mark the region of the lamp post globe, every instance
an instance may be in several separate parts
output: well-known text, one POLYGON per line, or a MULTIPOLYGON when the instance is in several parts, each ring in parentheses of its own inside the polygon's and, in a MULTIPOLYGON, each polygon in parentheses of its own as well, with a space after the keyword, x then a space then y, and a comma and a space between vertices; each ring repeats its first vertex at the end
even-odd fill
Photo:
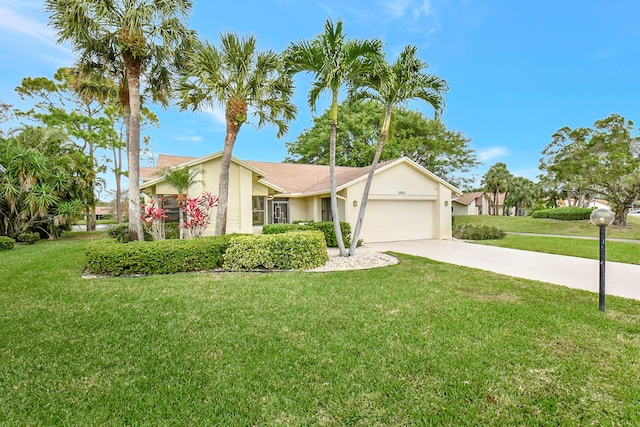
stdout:
POLYGON ((591 213, 590 218, 591 223, 599 227, 604 227, 608 226, 612 224, 615 218, 615 214, 609 209, 605 208, 598 208, 591 213))
POLYGON ((605 244, 606 246, 606 227, 612 224, 615 218, 615 214, 610 209, 604 208, 598 208, 591 213, 590 220, 593 224, 599 227, 599 306, 599 310, 605 312, 605 273, 606 251, 605 244))

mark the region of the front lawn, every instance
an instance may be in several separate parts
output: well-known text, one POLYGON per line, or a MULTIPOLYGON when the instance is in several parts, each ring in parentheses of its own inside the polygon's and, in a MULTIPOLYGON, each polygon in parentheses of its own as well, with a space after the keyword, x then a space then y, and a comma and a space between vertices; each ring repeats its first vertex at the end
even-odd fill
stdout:
MULTIPOLYGON (((526 217, 504 216, 485 216, 456 216, 454 220, 454 225, 464 224, 496 226, 506 232, 536 233, 543 234, 575 236, 598 237, 599 233, 598 228, 586 220, 565 221, 549 219, 526 217)), ((632 216, 628 216, 628 223, 626 227, 617 227, 613 226, 607 227, 607 236, 610 238, 620 238, 636 240, 640 240, 640 217, 632 216)))
MULTIPOLYGON (((539 252, 579 257, 591 259, 599 259, 599 239, 591 240, 566 237, 558 237, 536 236, 510 234, 502 239, 496 240, 482 240, 474 241, 473 243, 539 252)), ((606 259, 610 261, 632 264, 640 264, 640 241, 631 243, 624 242, 608 241, 606 244, 606 259)))
POLYGON ((401 263, 387 268, 333 273, 262 273, 190 274, 132 278, 82 279, 84 240, 67 239, 55 242, 42 242, 0 253, 0 425, 536 425, 640 425, 640 302, 609 296, 606 314, 598 311, 596 294, 513 278, 409 256, 399 256, 401 263))

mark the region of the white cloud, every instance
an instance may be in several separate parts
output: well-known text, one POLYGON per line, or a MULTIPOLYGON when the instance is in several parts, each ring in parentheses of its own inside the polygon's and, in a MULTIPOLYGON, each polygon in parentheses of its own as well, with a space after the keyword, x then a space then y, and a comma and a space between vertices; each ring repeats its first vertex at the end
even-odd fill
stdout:
MULTIPOLYGON (((19 11, 17 6, 5 3, 6 5, 0 4, 0 33, 11 38, 16 48, 24 47, 25 37, 43 44, 49 49, 47 53, 51 55, 50 49, 53 48, 67 56, 73 58, 72 50, 67 47, 57 43, 57 37, 55 31, 48 27, 46 23, 35 20, 19 11)), ((60 61, 59 54, 57 54, 59 62, 60 61)))
POLYGON ((386 9, 393 17, 398 18, 409 15, 415 19, 432 15, 431 3, 430 0, 391 0, 386 3, 386 9))
POLYGON ((195 135, 193 136, 180 136, 173 138, 179 141, 196 142, 200 142, 204 139, 200 136, 195 135))
POLYGON ((213 118, 216 123, 222 124, 226 124, 226 121, 225 114, 224 110, 216 106, 207 106, 202 109, 203 112, 209 115, 213 118))
POLYGON ((507 147, 498 146, 494 147, 489 147, 478 151, 478 157, 481 162, 485 162, 491 159, 499 157, 505 157, 509 155, 509 151, 507 147))

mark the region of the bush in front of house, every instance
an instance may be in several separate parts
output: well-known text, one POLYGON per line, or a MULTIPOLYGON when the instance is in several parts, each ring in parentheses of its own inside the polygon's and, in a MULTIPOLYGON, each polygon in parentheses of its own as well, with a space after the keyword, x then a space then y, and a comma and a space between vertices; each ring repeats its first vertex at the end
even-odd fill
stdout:
POLYGON ((236 271, 261 269, 276 270, 302 270, 322 266, 328 261, 325 238, 322 233, 315 231, 295 231, 276 234, 248 235, 239 236, 232 240, 224 256, 223 269, 236 271))
POLYGON ((534 218, 545 218, 561 220, 582 220, 589 219, 592 211, 595 209, 593 208, 569 207, 561 207, 563 208, 543 209, 534 211, 531 215, 534 218))
MULTIPOLYGON (((337 247, 337 241, 335 235, 334 226, 332 221, 317 222, 309 221, 307 222, 301 222, 293 224, 275 224, 265 225, 263 228, 263 234, 275 234, 286 233, 294 231, 315 230, 321 231, 324 235, 327 247, 337 247)), ((342 222, 340 223, 343 240, 346 247, 349 247, 351 243, 351 225, 347 222, 342 222)))
MULTIPOLYGON (((107 235, 115 240, 120 243, 129 243, 129 223, 123 223, 109 228, 107 231, 107 235)), ((152 236, 145 230, 143 230, 144 236, 145 241, 149 241, 153 240, 152 236)))
POLYGON ((109 239, 92 242, 85 247, 86 268, 89 273, 114 276, 127 275, 133 275, 166 274, 191 271, 212 270, 222 267, 223 256, 232 239, 238 235, 227 235, 186 240, 136 241, 125 244, 109 239))
POLYGON ((15 240, 9 237, 5 236, 0 236, 0 251, 10 250, 14 248, 15 244, 15 240))
POLYGON ((38 241, 39 241, 41 237, 39 233, 35 232, 24 232, 17 237, 17 241, 23 243, 30 244, 34 244, 38 241))
POLYGON ((505 237, 506 233, 497 227, 484 225, 478 225, 462 224, 453 228, 453 236, 458 239, 467 240, 490 240, 501 239, 505 237))
POLYGON ((307 223, 281 224, 271 224, 263 226, 262 234, 279 234, 291 232, 296 231, 305 231, 314 230, 313 226, 311 222, 307 223))

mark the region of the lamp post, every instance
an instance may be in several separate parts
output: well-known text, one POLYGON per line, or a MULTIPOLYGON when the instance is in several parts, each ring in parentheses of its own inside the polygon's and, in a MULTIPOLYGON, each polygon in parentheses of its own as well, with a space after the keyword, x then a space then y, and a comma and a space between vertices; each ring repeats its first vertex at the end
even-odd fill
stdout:
POLYGON ((606 227, 612 224, 615 218, 614 214, 611 210, 604 208, 598 208, 591 213, 590 220, 593 224, 599 227, 599 287, 599 310, 605 312, 605 273, 606 251, 605 247, 606 227))

